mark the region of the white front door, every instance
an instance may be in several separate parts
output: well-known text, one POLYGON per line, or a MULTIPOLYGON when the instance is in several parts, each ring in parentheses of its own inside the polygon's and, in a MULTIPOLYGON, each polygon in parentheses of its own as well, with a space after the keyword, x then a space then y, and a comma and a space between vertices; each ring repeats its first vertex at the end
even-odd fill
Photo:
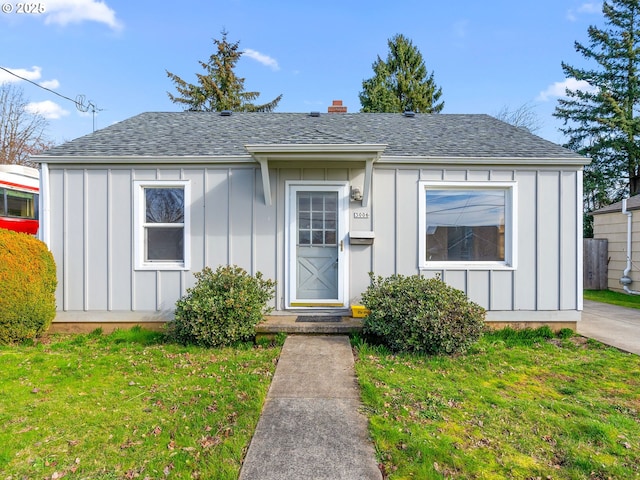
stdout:
POLYGON ((348 187, 346 182, 288 182, 287 220, 288 306, 292 308, 309 307, 346 307, 347 265, 346 227, 348 223, 348 187))

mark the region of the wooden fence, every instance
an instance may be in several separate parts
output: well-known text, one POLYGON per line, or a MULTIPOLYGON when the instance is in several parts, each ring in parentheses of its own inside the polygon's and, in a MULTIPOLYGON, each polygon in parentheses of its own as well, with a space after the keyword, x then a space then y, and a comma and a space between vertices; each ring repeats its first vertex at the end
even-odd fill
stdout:
POLYGON ((603 239, 584 238, 583 241, 583 275, 584 289, 591 290, 606 290, 608 287, 608 239, 603 239))

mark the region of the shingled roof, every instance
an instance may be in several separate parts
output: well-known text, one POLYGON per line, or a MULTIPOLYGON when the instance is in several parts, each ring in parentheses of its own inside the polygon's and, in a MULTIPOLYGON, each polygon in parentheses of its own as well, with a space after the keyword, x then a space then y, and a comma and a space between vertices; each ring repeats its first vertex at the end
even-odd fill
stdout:
POLYGON ((432 157, 527 158, 577 160, 584 158, 569 150, 487 115, 469 114, 417 114, 412 117, 390 113, 321 114, 317 116, 303 113, 233 113, 227 117, 215 112, 151 112, 138 115, 103 129, 53 148, 37 158, 45 162, 47 157, 174 156, 178 157, 227 156, 248 156, 245 145, 266 144, 320 145, 327 144, 387 144, 382 156, 432 157))
MULTIPOLYGON (((622 211, 622 201, 620 201, 601 208, 589 213, 592 215, 596 215, 610 213, 618 213, 622 211)), ((627 199, 627 210, 640 210, 640 195, 636 195, 627 199)))

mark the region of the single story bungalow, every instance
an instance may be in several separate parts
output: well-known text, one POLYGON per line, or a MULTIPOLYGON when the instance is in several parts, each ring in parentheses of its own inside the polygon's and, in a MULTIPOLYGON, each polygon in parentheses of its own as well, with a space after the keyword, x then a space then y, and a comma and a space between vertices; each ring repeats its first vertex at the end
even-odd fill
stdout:
POLYGON ((58 266, 57 325, 161 323, 172 318, 175 303, 194 282, 193 274, 206 266, 233 264, 276 281, 275 314, 330 312, 345 315, 369 284, 369 273, 438 276, 488 310, 487 322, 575 328, 582 311, 582 171, 587 159, 557 145, 487 115, 388 113, 245 113, 225 112, 144 113, 54 148, 33 158, 41 164, 41 237, 52 251, 58 266))

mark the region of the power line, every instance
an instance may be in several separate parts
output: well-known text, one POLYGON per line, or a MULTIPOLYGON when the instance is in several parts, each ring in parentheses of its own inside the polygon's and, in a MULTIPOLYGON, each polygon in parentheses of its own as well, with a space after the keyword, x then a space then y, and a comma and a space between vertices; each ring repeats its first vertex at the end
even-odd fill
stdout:
POLYGON ((92 101, 88 101, 85 105, 85 95, 78 95, 75 100, 50 89, 19 75, 4 67, 0 66, 0 70, 4 71, 14 76, 35 86, 54 94, 75 104, 78 111, 85 112, 91 110, 93 117, 93 129, 95 132, 95 115, 97 111, 102 111, 92 101))

